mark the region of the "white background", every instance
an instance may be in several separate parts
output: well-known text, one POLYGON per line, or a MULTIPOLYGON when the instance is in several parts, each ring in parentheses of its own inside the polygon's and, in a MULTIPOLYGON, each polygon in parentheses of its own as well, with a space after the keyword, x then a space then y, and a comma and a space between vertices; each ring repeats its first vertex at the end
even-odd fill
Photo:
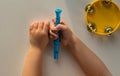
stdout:
MULTIPOLYGON (((0 76, 21 76, 22 69, 24 64, 24 60, 27 53, 28 48, 29 44, 28 30, 29 26, 30 23, 35 20, 44 20, 46 19, 51 20, 54 15, 54 10, 58 8, 62 8, 63 10, 62 17, 69 25, 73 31, 77 36, 80 39, 99 56, 106 65, 113 75, 114 76, 119 76, 120 74, 120 29, 111 36, 112 37, 99 36, 89 33, 86 29, 85 21, 84 16, 84 9, 86 5, 92 1, 93 0, 0 0, 0 76)), ((63 49, 60 50, 60 54, 59 63, 55 63, 53 59, 53 51, 52 53, 53 47, 49 46, 48 50, 45 55, 44 57, 43 64, 44 76, 84 76, 84 74, 72 56, 67 52, 63 49)), ((120 7, 120 0, 114 0, 115 1, 120 7)))

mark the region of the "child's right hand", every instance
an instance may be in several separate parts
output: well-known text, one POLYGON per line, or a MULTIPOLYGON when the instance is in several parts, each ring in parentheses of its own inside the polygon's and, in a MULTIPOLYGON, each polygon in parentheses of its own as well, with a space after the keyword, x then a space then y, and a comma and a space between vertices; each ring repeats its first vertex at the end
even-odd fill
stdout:
POLYGON ((55 27, 54 23, 55 25, 55 19, 53 19, 51 24, 50 27, 50 38, 54 39, 54 40, 58 38, 57 32, 60 31, 61 31, 61 41, 63 45, 64 46, 68 47, 72 47, 74 44, 76 40, 76 37, 68 26, 64 21, 61 21, 60 24, 55 27))

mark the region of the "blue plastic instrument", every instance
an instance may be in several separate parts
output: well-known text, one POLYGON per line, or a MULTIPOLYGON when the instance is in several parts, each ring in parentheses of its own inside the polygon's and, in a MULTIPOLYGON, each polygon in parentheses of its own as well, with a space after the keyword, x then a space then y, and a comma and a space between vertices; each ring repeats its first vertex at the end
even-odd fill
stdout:
MULTIPOLYGON (((60 43, 60 31, 58 31, 58 39, 54 40, 54 60, 58 60, 59 53, 60 43)), ((62 10, 60 9, 56 9, 55 11, 56 15, 56 20, 55 25, 56 27, 59 23, 60 25, 60 17, 62 10)))

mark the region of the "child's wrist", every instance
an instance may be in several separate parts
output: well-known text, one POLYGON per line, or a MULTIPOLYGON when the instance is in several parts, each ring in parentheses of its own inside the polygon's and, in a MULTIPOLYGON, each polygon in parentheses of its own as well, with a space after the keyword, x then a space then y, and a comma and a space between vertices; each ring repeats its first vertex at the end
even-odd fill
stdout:
POLYGON ((73 36, 67 47, 69 51, 70 49, 70 51, 73 50, 74 50, 77 42, 77 37, 75 36, 73 36))
POLYGON ((39 48, 32 45, 29 46, 28 55, 29 57, 33 56, 35 59, 39 57, 40 58, 44 57, 43 56, 43 51, 39 49, 39 48))
POLYGON ((30 44, 30 49, 33 49, 35 51, 40 51, 42 54, 44 52, 44 48, 42 48, 38 46, 30 44))
POLYGON ((72 36, 68 43, 68 47, 72 47, 76 42, 76 38, 77 40, 76 36, 72 36))

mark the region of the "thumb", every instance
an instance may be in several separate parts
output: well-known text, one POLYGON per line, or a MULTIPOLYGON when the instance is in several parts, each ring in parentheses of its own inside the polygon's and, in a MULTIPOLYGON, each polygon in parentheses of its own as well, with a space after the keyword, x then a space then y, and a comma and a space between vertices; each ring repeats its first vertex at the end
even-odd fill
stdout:
POLYGON ((61 25, 63 24, 58 24, 57 26, 53 28, 53 31, 59 32, 57 31, 61 30, 59 31, 64 31, 65 30, 65 26, 61 25))
POLYGON ((50 22, 49 21, 45 21, 45 23, 43 29, 48 32, 48 31, 50 27, 50 22))

